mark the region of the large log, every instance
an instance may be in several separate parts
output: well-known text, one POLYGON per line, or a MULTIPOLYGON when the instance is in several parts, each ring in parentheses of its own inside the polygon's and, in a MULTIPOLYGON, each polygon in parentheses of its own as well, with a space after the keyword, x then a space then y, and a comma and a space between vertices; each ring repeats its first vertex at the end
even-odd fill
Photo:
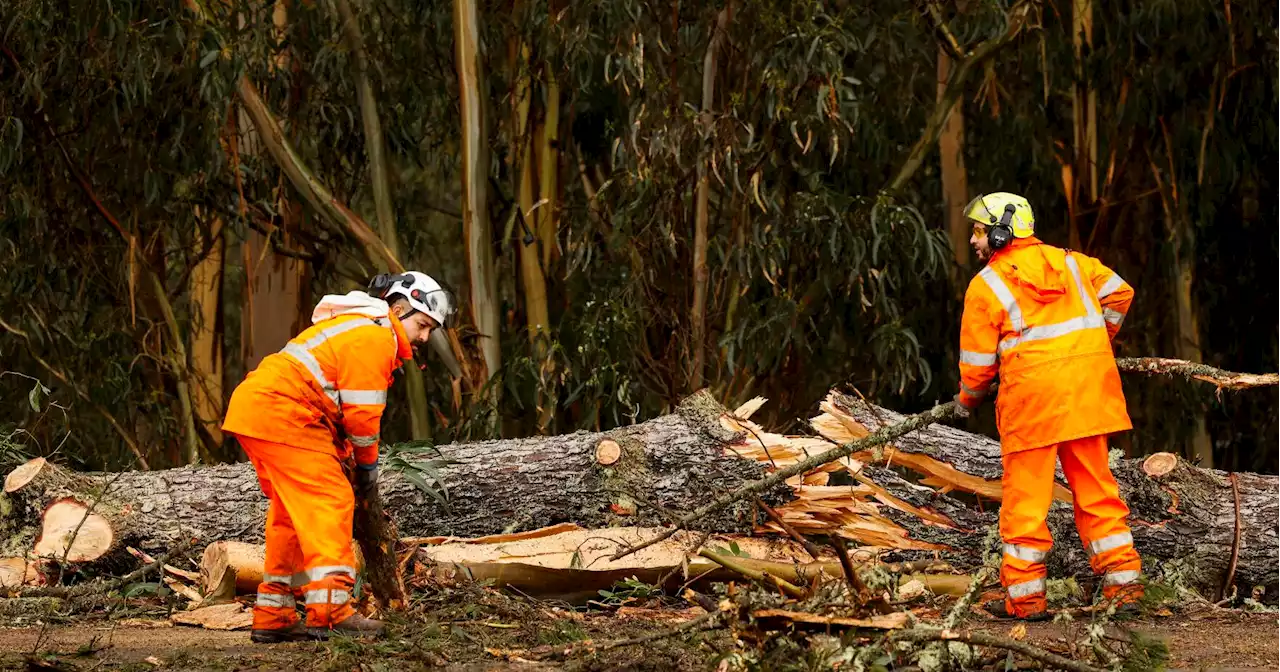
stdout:
MULTIPOLYGON (((572 522, 595 528, 621 524, 659 526, 669 515, 647 503, 676 511, 692 510, 711 493, 724 491, 765 473, 761 464, 735 458, 727 449, 742 438, 719 423, 724 410, 708 393, 695 394, 681 403, 673 414, 607 432, 455 444, 439 448, 449 463, 437 469, 449 501, 445 507, 400 473, 385 468, 379 483, 383 501, 401 535, 474 537, 572 522)), ((92 560, 83 542, 67 532, 63 515, 56 522, 41 516, 40 502, 75 502, 92 511, 90 521, 106 520, 114 533, 102 550, 131 546, 149 552, 163 551, 180 539, 261 543, 266 505, 251 465, 244 463, 158 471, 76 475, 43 460, 39 465, 21 467, 9 496, 24 504, 9 507, 8 526, 14 539, 51 538, 71 543, 77 559, 92 560), (41 537, 42 527, 59 521, 57 535, 41 537)), ((744 503, 705 520, 707 530, 749 532, 752 527, 752 504, 744 503)), ((779 504, 791 498, 782 486, 765 498, 779 504)))
MULTIPOLYGON (((1182 578, 1205 589, 1215 590, 1224 585, 1235 555, 1234 582, 1246 596, 1254 585, 1265 586, 1270 600, 1275 602, 1280 554, 1277 531, 1280 514, 1279 479, 1275 476, 1246 473, 1231 475, 1224 471, 1198 468, 1167 452, 1142 460, 1112 459, 1112 469, 1131 512, 1130 521, 1136 546, 1150 570, 1154 560, 1177 560, 1182 578)), ((901 438, 878 458, 882 464, 896 464, 926 477, 920 483, 944 489, 966 491, 999 500, 999 480, 1002 473, 999 441, 937 424, 901 438), (949 480, 945 472, 948 466, 984 482, 960 479, 949 480)), ((1056 500, 1048 518, 1056 542, 1049 561, 1052 573, 1088 576, 1087 556, 1076 533, 1069 491, 1059 468, 1056 500)), ((998 506, 986 506, 980 511, 959 509, 956 499, 898 486, 892 489, 914 505, 946 511, 959 522, 958 528, 980 532, 996 522, 998 506)), ((852 419, 857 425, 869 430, 898 421, 901 415, 842 394, 831 394, 824 406, 827 414, 852 419)), ((916 540, 978 550, 957 536, 956 529, 919 525, 892 509, 888 517, 911 529, 916 540)), ((885 468, 869 470, 872 479, 886 485, 894 478, 885 468)), ((862 460, 875 461, 876 455, 854 455, 862 460)))

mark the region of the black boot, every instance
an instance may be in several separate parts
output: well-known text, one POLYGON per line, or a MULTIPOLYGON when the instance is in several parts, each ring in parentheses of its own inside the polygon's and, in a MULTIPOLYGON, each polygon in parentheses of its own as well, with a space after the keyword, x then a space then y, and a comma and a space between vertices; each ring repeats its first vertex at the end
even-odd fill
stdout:
POLYGON ((251 641, 255 643, 271 644, 304 641, 308 641, 314 639, 300 621, 287 628, 275 629, 254 629, 251 633, 251 641))
POLYGON ((1004 620, 1021 620, 1029 622, 1037 622, 1050 620, 1052 617, 1047 610, 1038 612, 1025 616, 1018 616, 1007 611, 1005 600, 1001 599, 988 602, 983 605, 983 609, 997 619, 1004 620))

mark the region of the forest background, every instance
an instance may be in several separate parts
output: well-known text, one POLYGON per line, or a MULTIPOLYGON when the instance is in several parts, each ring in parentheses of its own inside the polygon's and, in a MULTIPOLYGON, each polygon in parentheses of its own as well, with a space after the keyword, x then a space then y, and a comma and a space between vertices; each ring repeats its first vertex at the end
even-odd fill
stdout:
MULTIPOLYGON (((770 397, 765 426, 796 430, 831 386, 843 385, 907 413, 954 394, 962 291, 976 269, 961 208, 980 192, 1013 191, 1031 199, 1042 239, 1098 257, 1136 287, 1137 298, 1115 346, 1118 356, 1168 355, 1246 373, 1277 371, 1277 23, 1274 3, 1245 0, 1048 0, 935 2, 669 1, 183 0, 177 2, 0 0, 0 401, 0 450, 60 456, 78 469, 154 468, 243 458, 218 428, 226 401, 245 374, 304 327, 319 296, 362 288, 376 271, 419 268, 446 282, 462 306, 457 328, 393 386, 383 440, 452 441, 604 429, 660 415, 691 391, 708 386, 729 408, 755 395, 770 397)), ((1114 441, 1130 456, 1170 449, 1220 469, 1277 472, 1277 390, 1220 396, 1198 384, 1126 375, 1125 390, 1136 429, 1114 441)), ((969 428, 994 433, 989 404, 969 428)))

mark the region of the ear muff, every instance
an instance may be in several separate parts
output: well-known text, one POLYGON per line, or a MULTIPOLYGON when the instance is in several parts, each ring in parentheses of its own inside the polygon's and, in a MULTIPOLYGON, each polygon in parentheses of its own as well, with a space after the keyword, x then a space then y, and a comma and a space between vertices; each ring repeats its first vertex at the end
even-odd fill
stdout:
POLYGON ((413 276, 406 274, 377 274, 369 283, 369 293, 380 298, 384 298, 387 292, 396 282, 400 282, 407 287, 411 285, 414 279, 413 276))
POLYGON ((1012 219, 1015 213, 1015 207, 1012 203, 1005 206, 1001 217, 998 221, 992 216, 991 221, 991 229, 987 235, 989 247, 994 250, 998 250, 1007 246, 1014 238, 1012 226, 1012 219))

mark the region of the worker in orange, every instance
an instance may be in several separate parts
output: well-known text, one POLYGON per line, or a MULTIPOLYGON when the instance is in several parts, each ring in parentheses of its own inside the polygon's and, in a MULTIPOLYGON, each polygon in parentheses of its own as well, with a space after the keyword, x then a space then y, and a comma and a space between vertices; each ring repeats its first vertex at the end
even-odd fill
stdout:
POLYGON ((996 616, 1036 620, 1047 618, 1045 559, 1053 545, 1046 519, 1053 498, 1055 463, 1059 459, 1073 496, 1076 525, 1093 570, 1101 576, 1103 597, 1128 605, 1141 596, 1140 563, 1126 519, 1129 513, 1108 463, 1107 435, 1132 429, 1111 344, 1133 300, 1133 288, 1095 258, 1048 245, 1034 237, 1034 216, 1027 199, 1011 193, 992 193, 975 198, 964 210, 974 227, 970 242, 986 265, 970 283, 965 296, 960 339, 960 389, 956 400, 963 416, 979 405, 999 373, 996 415, 1003 456, 1002 498, 999 525, 1003 546, 1001 577, 1007 599, 985 605, 996 616))
POLYGON ((413 357, 413 345, 426 343, 432 330, 444 326, 453 309, 452 299, 433 278, 418 272, 375 277, 369 291, 325 296, 313 310, 312 324, 277 353, 267 356, 233 392, 222 429, 235 435, 256 470, 262 490, 268 499, 265 566, 253 613, 252 641, 266 643, 326 638, 331 632, 364 635, 381 635, 384 624, 356 613, 350 602, 355 583, 356 564, 352 546, 355 496, 376 489, 380 422, 393 372, 413 357), (344 473, 343 463, 355 458, 356 493, 344 473), (306 624, 300 623, 295 600, 305 601, 306 624))

